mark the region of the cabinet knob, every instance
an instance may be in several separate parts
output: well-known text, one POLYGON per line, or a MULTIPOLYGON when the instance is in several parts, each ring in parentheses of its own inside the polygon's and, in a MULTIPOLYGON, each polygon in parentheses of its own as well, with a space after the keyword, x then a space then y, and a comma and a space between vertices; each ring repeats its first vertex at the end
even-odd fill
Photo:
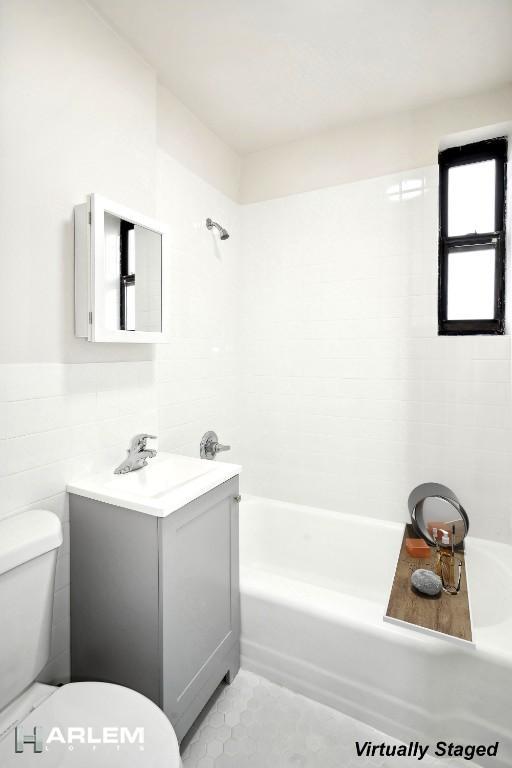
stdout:
POLYGON ((236 503, 240 503, 242 498, 241 495, 237 495, 233 497, 233 498, 236 503))

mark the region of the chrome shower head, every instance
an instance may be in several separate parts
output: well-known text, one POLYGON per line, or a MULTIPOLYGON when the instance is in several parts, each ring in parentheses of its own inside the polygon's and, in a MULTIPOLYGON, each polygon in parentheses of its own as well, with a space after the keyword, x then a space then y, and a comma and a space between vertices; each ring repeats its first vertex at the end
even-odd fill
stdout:
POLYGON ((229 238, 229 234, 226 229, 224 229, 221 225, 214 221, 210 218, 206 218, 206 225, 207 229, 212 230, 210 229, 215 228, 219 231, 220 239, 225 240, 229 238))

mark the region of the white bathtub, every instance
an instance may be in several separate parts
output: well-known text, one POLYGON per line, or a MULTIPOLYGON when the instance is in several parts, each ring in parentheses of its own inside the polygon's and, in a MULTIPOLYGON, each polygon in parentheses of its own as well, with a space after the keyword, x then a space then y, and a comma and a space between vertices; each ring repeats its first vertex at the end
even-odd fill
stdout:
POLYGON ((498 758, 477 758, 481 765, 512 766, 512 547, 469 538, 466 544, 475 647, 383 622, 404 525, 264 499, 245 496, 240 510, 240 535, 242 622, 242 661, 245 667, 322 702, 405 741, 417 739, 432 744, 441 739, 467 744, 500 742, 498 758))

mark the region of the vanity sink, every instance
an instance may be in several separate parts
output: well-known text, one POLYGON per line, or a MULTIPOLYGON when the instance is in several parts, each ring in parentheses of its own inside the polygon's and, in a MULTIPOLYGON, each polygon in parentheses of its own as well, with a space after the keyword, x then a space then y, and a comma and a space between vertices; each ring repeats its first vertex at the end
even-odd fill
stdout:
POLYGON ((115 475, 113 466, 68 484, 69 500, 71 566, 71 675, 74 680, 103 680, 136 690, 164 710, 181 741, 222 680, 232 681, 240 665, 239 526, 239 465, 160 452, 155 457, 145 443, 149 435, 135 435, 121 469, 148 460, 143 468, 115 475))
POLYGON ((193 458, 159 451, 157 457, 151 459, 146 467, 126 474, 115 475, 111 469, 96 474, 90 475, 68 484, 67 489, 70 493, 160 517, 164 517, 239 474, 242 468, 237 465, 193 458))
POLYGON ((127 490, 140 496, 156 498, 186 483, 194 480, 216 468, 207 466, 206 463, 192 458, 170 455, 169 457, 160 455, 150 461, 148 465, 142 469, 121 475, 114 475, 107 481, 106 485, 114 494, 123 493, 127 490))

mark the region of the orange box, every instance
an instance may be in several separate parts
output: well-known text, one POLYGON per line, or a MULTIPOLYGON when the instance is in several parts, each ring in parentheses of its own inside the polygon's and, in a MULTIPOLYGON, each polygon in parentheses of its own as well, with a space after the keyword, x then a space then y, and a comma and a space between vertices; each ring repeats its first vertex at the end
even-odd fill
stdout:
POLYGON ((406 538, 406 549, 408 553, 411 557, 420 558, 426 558, 430 557, 431 551, 430 546, 422 539, 406 538))

